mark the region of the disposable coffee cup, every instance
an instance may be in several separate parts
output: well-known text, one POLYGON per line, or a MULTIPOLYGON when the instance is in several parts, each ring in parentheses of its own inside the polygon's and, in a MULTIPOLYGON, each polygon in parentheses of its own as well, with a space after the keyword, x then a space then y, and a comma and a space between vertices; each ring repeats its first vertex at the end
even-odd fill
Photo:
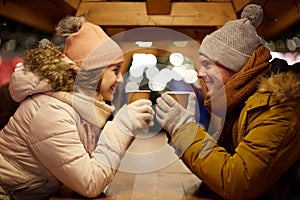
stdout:
POLYGON ((169 92, 165 92, 169 95, 175 100, 182 106, 185 108, 187 108, 188 104, 188 100, 189 98, 190 92, 182 91, 167 91, 169 92))
POLYGON ((149 90, 133 90, 135 91, 130 91, 126 92, 127 102, 129 104, 135 101, 140 99, 144 99, 148 100, 150 99, 150 95, 151 91, 149 90))

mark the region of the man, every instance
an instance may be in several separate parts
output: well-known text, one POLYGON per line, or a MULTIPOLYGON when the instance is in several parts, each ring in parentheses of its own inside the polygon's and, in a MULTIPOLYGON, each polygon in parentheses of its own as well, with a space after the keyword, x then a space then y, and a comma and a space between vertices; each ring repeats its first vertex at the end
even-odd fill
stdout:
POLYGON ((162 94, 157 100, 156 116, 158 121, 171 136, 171 144, 178 155, 191 171, 197 175, 209 189, 226 199, 299 199, 300 139, 300 107, 299 103, 300 99, 300 78, 299 67, 289 65, 283 60, 275 59, 271 62, 270 50, 262 45, 262 39, 257 35, 256 28, 260 23, 263 17, 263 13, 260 6, 252 4, 244 8, 240 19, 227 22, 222 28, 205 37, 201 44, 200 49, 198 76, 204 83, 203 91, 206 95, 205 105, 212 114, 222 119, 224 126, 217 134, 202 129, 194 120, 193 95, 190 96, 190 104, 186 110, 180 106, 166 94, 162 94))

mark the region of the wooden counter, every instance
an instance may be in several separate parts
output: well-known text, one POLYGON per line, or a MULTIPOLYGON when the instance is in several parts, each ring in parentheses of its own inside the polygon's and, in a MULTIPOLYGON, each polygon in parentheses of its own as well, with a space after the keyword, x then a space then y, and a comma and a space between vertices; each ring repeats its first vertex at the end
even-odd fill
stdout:
MULTIPOLYGON (((167 139, 164 134, 156 134, 152 136, 136 139, 126 153, 119 170, 111 183, 101 195, 93 199, 110 200, 191 200, 199 200, 216 199, 212 194, 202 191, 200 186, 202 181, 189 171, 189 170, 175 155, 171 147, 167 143, 167 139), (140 160, 140 156, 144 157, 143 161, 140 160), (129 162, 131 166, 127 166, 129 162), (137 170, 137 174, 133 172, 137 170)), ((64 200, 87 199, 64 187, 63 187, 49 200, 64 200)))

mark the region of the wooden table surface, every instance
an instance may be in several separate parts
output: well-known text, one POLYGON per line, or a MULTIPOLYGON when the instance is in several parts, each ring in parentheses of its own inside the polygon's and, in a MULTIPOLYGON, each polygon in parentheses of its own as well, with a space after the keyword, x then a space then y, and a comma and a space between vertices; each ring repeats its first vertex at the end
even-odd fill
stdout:
MULTIPOLYGON (((163 133, 145 136, 145 135, 140 138, 137 138, 128 150, 121 163, 119 170, 111 183, 101 195, 93 199, 110 200, 164 200, 168 199, 173 200, 199 200, 216 199, 213 194, 205 192, 201 189, 201 180, 191 173, 187 167, 176 156, 172 148, 167 143, 167 139, 163 133)), ((49 200, 64 200, 87 199, 64 187, 63 187, 49 200)))

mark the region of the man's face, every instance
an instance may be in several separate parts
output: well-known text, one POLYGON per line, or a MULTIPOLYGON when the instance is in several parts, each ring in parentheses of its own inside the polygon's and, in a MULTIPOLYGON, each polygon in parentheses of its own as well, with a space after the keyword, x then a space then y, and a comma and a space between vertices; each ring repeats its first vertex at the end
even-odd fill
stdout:
POLYGON ((208 91, 209 94, 212 95, 226 84, 226 83, 235 72, 232 71, 212 61, 203 55, 199 55, 199 61, 200 67, 198 71, 198 77, 204 80, 205 84, 206 84, 208 91))

